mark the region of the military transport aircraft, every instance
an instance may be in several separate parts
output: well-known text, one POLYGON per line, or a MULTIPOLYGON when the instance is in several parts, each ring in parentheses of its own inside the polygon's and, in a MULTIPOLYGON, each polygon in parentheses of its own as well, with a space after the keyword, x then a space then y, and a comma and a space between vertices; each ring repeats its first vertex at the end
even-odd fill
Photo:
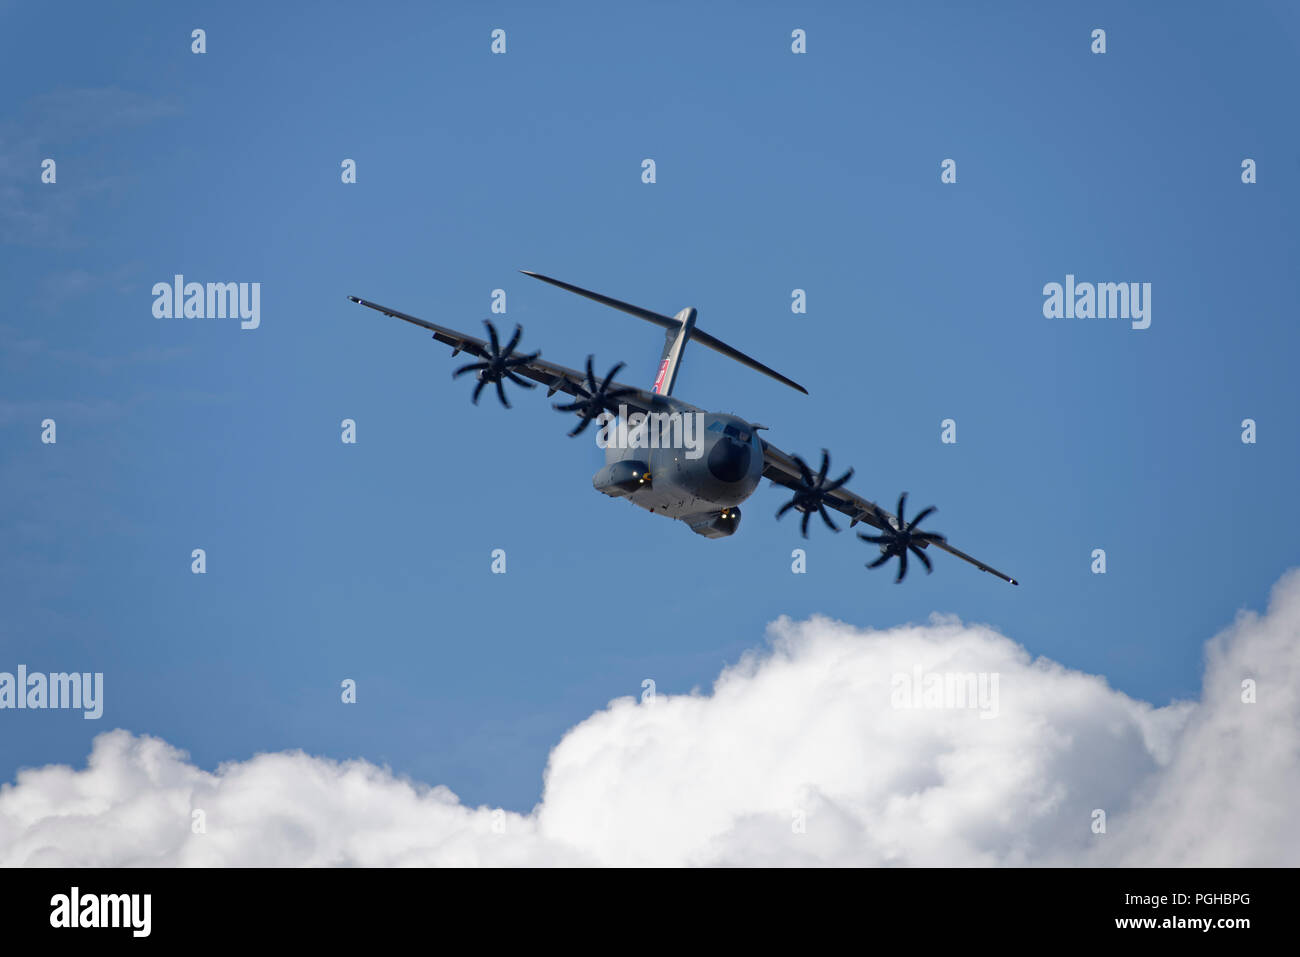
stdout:
POLYGON ((532 272, 523 273, 667 329, 665 344, 656 380, 649 391, 613 381, 625 363, 617 363, 603 379, 597 375, 589 355, 583 372, 540 360, 540 352, 517 352, 523 330, 518 325, 504 346, 491 320, 484 320, 488 339, 481 339, 350 295, 349 300, 433 332, 433 338, 477 359, 455 370, 453 377, 475 372, 474 404, 490 384, 504 406, 511 407, 504 388, 507 382, 530 389, 541 383, 549 396, 562 391, 574 401, 553 406, 558 410, 579 415, 579 423, 568 435, 579 435, 594 421, 627 425, 625 420, 660 421, 691 415, 703 430, 691 451, 677 441, 649 447, 634 440, 606 443, 606 464, 593 478, 594 488, 614 498, 623 498, 648 511, 684 522, 693 532, 713 539, 732 535, 742 517, 739 507, 765 478, 795 493, 776 513, 778 519, 792 509, 801 513, 801 533, 807 538, 809 520, 816 514, 832 531, 840 531, 827 512, 828 507, 849 518, 851 527, 864 522, 880 534, 857 533, 862 540, 879 546, 880 556, 866 565, 872 569, 898 557, 897 584, 907 573, 909 552, 931 573, 933 566, 925 551, 932 545, 1014 585, 1014 579, 948 544, 944 536, 916 527, 936 509, 932 506, 905 520, 906 492, 900 497, 895 515, 844 488, 854 470, 828 481, 829 455, 824 449, 816 472, 799 456, 787 454, 757 434, 764 427, 731 414, 708 413, 671 395, 687 342, 699 343, 806 394, 806 388, 695 326, 697 311, 689 306, 671 317, 532 272))

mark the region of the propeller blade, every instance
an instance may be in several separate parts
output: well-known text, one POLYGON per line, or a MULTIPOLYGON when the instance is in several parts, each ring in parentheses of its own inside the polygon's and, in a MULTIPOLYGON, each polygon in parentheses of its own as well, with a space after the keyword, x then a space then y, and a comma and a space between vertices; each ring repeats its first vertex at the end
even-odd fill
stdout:
POLYGON ((504 354, 508 356, 514 353, 515 348, 518 344, 522 334, 522 330, 521 326, 517 324, 512 336, 504 350, 504 354))
POLYGON ((831 530, 838 533, 839 528, 831 519, 828 514, 824 505, 819 505, 819 513, 823 521, 831 530))
POLYGON ((622 362, 618 362, 612 369, 601 384, 599 392, 606 393, 615 376, 626 364, 622 362))
POLYGON ((578 426, 576 427, 567 434, 571 437, 573 437, 585 431, 590 424, 594 420, 594 416, 588 415, 584 415, 581 420, 578 426))
POLYGON ((914 528, 929 515, 937 511, 937 507, 933 506, 929 506, 921 511, 918 515, 911 520, 907 527, 909 531, 914 528))
POLYGON ((541 353, 540 350, 527 355, 514 356, 503 361, 507 367, 513 368, 531 363, 539 357, 541 353))
POLYGON ((802 484, 806 487, 810 487, 814 484, 812 472, 804 461, 799 456, 793 456, 793 460, 801 472, 802 484))
POLYGON ((482 361, 467 364, 456 370, 453 374, 453 379, 461 375, 469 372, 478 371, 485 369, 489 366, 489 362, 482 361))
POLYGON ((838 489, 844 485, 854 474, 854 470, 851 468, 840 477, 824 487, 824 492, 830 492, 838 489))
MULTIPOLYGON (((944 536, 939 533, 916 531, 915 526, 937 510, 934 506, 925 507, 909 524, 905 519, 907 492, 899 497, 897 516, 892 522, 879 506, 873 506, 876 521, 881 527, 881 535, 870 535, 859 531, 858 536, 863 541, 882 546, 885 550, 885 557, 898 556, 899 568, 895 583, 901 582, 908 571, 908 552, 914 554, 930 574, 933 569, 932 562, 923 550, 927 544, 945 542, 944 536)), ((867 566, 873 568, 883 564, 878 561, 867 566)))
POLYGON ((829 451, 823 448, 819 470, 815 473, 800 456, 792 455, 791 460, 799 470, 800 478, 797 485, 791 486, 795 493, 789 503, 778 513, 778 517, 791 507, 798 508, 805 516, 801 523, 802 535, 807 538, 808 520, 815 511, 833 532, 841 531, 839 527, 831 518, 825 507, 827 494, 836 490, 851 478, 855 471, 851 468, 833 482, 827 483, 830 461, 829 451))
POLYGON ((933 569, 932 563, 926 554, 916 545, 909 545, 909 548, 922 563, 927 571, 927 574, 932 573, 933 569))

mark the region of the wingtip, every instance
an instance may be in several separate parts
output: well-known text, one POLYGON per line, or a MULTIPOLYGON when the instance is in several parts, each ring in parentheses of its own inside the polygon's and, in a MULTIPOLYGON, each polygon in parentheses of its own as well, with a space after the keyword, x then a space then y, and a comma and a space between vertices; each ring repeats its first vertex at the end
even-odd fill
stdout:
POLYGON ((1008 580, 1012 585, 1017 586, 1020 584, 1017 580, 1012 579, 1008 579, 1008 580))
POLYGON ((346 298, 350 301, 357 303, 361 303, 361 299, 352 295, 348 295, 346 298))

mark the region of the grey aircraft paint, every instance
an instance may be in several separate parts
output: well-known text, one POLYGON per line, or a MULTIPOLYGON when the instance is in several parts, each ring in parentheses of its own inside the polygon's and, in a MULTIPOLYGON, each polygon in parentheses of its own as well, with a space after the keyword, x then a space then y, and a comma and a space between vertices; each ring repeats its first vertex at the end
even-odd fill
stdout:
POLYGON ((696 342, 806 394, 806 388, 699 328, 692 306, 668 316, 530 271, 528 275, 666 329, 664 349, 652 391, 612 381, 622 363, 599 380, 588 357, 587 373, 542 360, 539 353, 516 351, 521 329, 502 347, 495 327, 487 320, 488 341, 355 297, 349 300, 433 332, 433 338, 479 360, 457 370, 454 375, 477 371, 474 402, 490 383, 508 408, 505 382, 530 389, 541 383, 550 397, 561 391, 577 400, 563 407, 582 418, 572 434, 579 434, 601 414, 625 407, 630 418, 637 414, 699 414, 703 422, 701 456, 692 458, 683 447, 637 448, 611 445, 606 448, 606 463, 593 478, 593 485, 604 494, 625 499, 646 511, 684 522, 693 532, 711 538, 728 537, 738 529, 741 505, 756 491, 764 477, 796 494, 776 515, 796 509, 806 538, 809 518, 817 514, 830 529, 839 531, 826 509, 848 516, 852 527, 862 522, 881 533, 873 536, 859 532, 858 537, 879 546, 881 557, 867 566, 875 568, 892 558, 899 558, 898 583, 906 573, 910 553, 930 572, 931 562, 925 553, 931 545, 1014 585, 1018 581, 948 544, 944 536, 915 528, 933 509, 925 509, 909 523, 901 519, 907 494, 900 497, 896 516, 843 487, 852 470, 832 482, 827 475, 828 457, 823 449, 822 467, 817 471, 758 436, 761 427, 736 415, 706 412, 671 395, 687 343, 696 342))

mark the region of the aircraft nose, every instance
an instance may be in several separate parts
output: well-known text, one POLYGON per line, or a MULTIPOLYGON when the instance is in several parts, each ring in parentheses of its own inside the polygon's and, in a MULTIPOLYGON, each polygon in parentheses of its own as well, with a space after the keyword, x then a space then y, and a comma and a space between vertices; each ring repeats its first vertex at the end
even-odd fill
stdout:
POLYGON ((738 442, 728 437, 716 443, 708 456, 707 463, 710 473, 722 482, 734 483, 743 479, 749 470, 751 451, 749 444, 738 442))

